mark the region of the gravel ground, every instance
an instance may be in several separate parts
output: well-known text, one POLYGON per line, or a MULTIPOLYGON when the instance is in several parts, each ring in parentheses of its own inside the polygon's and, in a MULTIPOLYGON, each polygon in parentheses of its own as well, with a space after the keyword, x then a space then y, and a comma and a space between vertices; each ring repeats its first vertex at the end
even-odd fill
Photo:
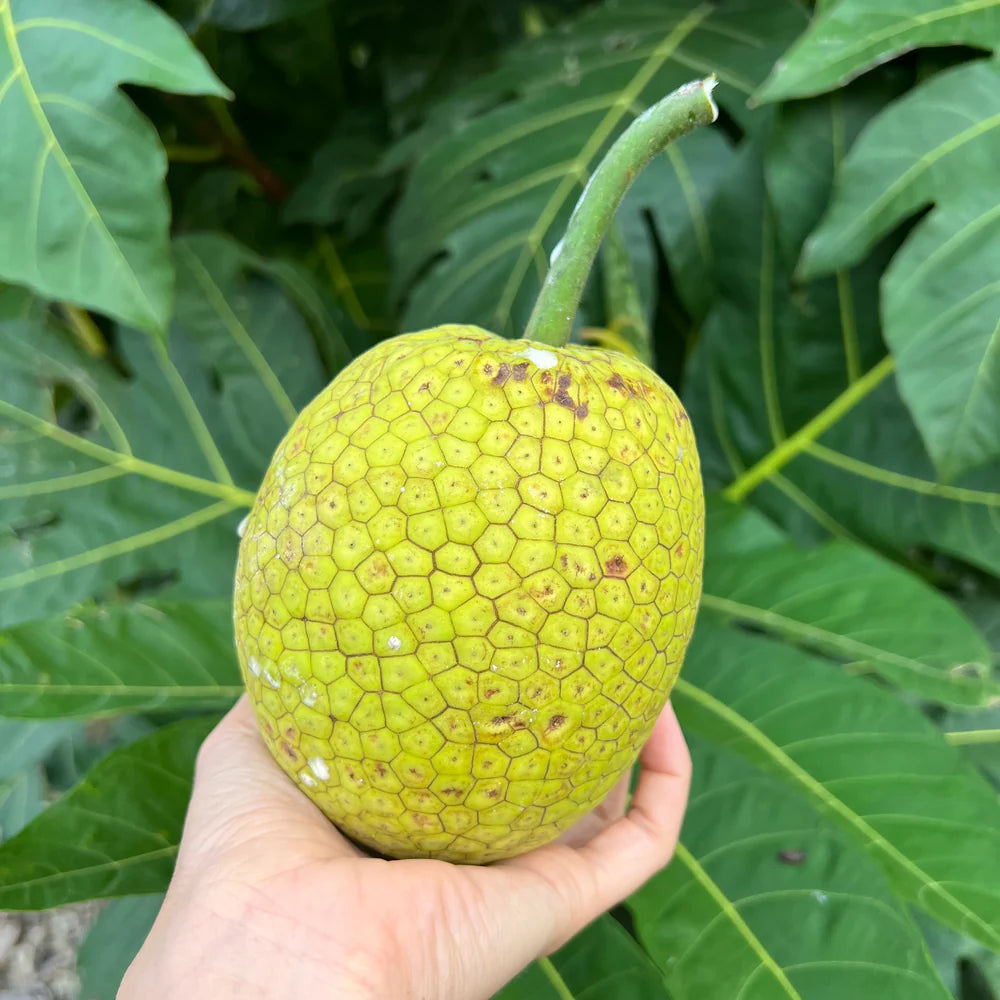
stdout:
POLYGON ((76 951, 99 910, 99 903, 85 903, 78 905, 37 913, 0 913, 0 1000, 78 1000, 79 982, 76 971, 76 951))

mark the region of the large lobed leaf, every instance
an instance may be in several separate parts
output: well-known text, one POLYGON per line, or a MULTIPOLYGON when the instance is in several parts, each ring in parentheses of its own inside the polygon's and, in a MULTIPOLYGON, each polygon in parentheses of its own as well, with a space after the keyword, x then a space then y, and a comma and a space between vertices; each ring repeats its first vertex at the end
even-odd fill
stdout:
POLYGON ((89 598, 107 598, 151 580, 169 584, 175 596, 229 596, 237 525, 285 428, 326 379, 310 335, 310 324, 323 310, 298 283, 295 271, 276 275, 302 292, 309 306, 299 312, 257 261, 231 240, 206 236, 182 238, 174 245, 180 276, 177 312, 168 349, 152 339, 123 336, 122 348, 127 377, 106 361, 89 359, 63 332, 33 319, 0 323, 0 451, 2 459, 0 563, 1 625, 66 610, 89 598), (58 401, 67 392, 76 403, 67 411, 58 401), (81 426, 62 426, 70 418, 81 426))
MULTIPOLYGON (((569 214, 600 155, 629 122, 656 99, 695 76, 717 73, 720 103, 744 121, 744 102, 782 47, 803 24, 801 10, 792 3, 767 4, 746 0, 717 6, 627 0, 591 10, 507 53, 500 68, 451 98, 424 131, 406 139, 406 150, 420 150, 391 228, 397 287, 411 292, 405 322, 410 329, 442 322, 472 322, 503 334, 521 330, 569 214)), ((672 147, 669 186, 657 192, 656 201, 678 201, 691 216, 691 231, 703 231, 705 189, 691 182, 717 145, 691 136, 672 147), (687 164, 689 152, 701 157, 699 163, 687 164)), ((713 265, 702 244, 699 268, 703 281, 713 265)))
MULTIPOLYGON (((845 159, 831 208, 805 246, 803 265, 807 275, 854 264, 903 219, 931 203, 935 206, 910 235, 883 277, 883 329, 897 363, 899 388, 944 479, 948 480, 1000 457, 1000 289, 995 263, 1000 250, 1000 196, 993 182, 1000 157, 1000 61, 969 63, 937 76, 897 100, 871 123, 845 159)), ((1000 10, 997 6, 997 38, 1000 43, 1000 10)))
POLYGON ((714 540, 708 545, 702 606, 741 624, 773 634, 793 644, 829 655, 855 669, 874 671, 903 688, 939 702, 984 706, 1000 698, 1000 684, 991 674, 991 652, 984 638, 959 608, 919 578, 853 542, 839 539, 804 550, 760 526, 761 516, 747 509, 726 509, 716 504, 711 510, 709 525, 714 540))
POLYGON ((610 915, 599 918, 549 958, 531 966, 494 996, 494 1000, 590 1000, 613 997, 617 1000, 670 1000, 659 971, 633 938, 610 915))
POLYGON ((1000 946, 1000 804, 993 789, 915 708, 863 679, 844 674, 791 647, 728 629, 710 612, 702 612, 695 640, 673 698, 687 729, 730 749, 775 775, 863 847, 885 873, 896 893, 920 906, 937 919, 997 950, 1000 946))
POLYGON ((73 901, 157 892, 165 888, 173 868, 190 791, 196 750, 217 718, 197 717, 166 726, 131 745, 113 752, 92 769, 85 780, 44 812, 0 850, 0 909, 42 909, 73 901))
POLYGON ((949 997, 925 955, 920 933, 872 860, 845 836, 828 825, 802 796, 725 750, 691 736, 694 779, 680 847, 670 865, 629 900, 640 942, 662 969, 673 1000, 842 1000, 846 997, 879 995, 887 1000, 926 1000, 949 997))
POLYGON ((231 635, 232 606, 229 600, 211 600, 198 602, 137 602, 80 610, 18 625, 0 632, 0 715, 12 718, 92 717, 111 713, 224 707, 233 701, 242 691, 231 635))
POLYGON ((918 46, 960 44, 988 48, 1000 48, 1000 2, 994 0, 835 0, 824 4, 807 31, 776 64, 758 97, 763 100, 780 100, 820 93, 844 84, 865 70, 918 46))
POLYGON ((167 159, 152 126, 117 88, 127 82, 185 94, 229 94, 178 26, 147 0, 0 0, 0 178, 0 278, 28 285, 41 294, 97 309, 132 325, 162 335, 171 312, 173 277, 168 241, 169 210, 163 183, 167 159))
MULTIPOLYGON (((994 573, 1000 572, 1000 462, 966 474, 954 483, 941 482, 896 388, 893 357, 886 355, 877 326, 877 286, 887 249, 883 243, 861 266, 801 286, 792 278, 800 247, 797 241, 778 241, 777 233, 805 232, 795 215, 802 211, 799 198, 787 203, 770 196, 765 184, 766 161, 756 141, 743 147, 712 214, 713 231, 728 234, 727 253, 719 262, 720 294, 707 319, 685 383, 684 397, 698 432, 704 474, 709 486, 723 486, 732 501, 747 497, 800 537, 816 539, 831 535, 864 542, 907 559, 919 545, 936 549, 994 573)), ((826 141, 827 156, 835 157, 832 127, 826 141)))

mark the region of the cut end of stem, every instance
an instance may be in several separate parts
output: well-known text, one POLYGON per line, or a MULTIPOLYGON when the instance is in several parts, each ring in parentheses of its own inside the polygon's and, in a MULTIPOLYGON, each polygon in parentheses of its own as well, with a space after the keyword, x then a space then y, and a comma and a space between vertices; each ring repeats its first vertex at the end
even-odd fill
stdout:
POLYGON ((714 91, 718 84, 718 78, 712 73, 709 77, 684 85, 676 92, 691 94, 703 93, 711 112, 710 124, 718 120, 719 108, 713 96, 714 91))

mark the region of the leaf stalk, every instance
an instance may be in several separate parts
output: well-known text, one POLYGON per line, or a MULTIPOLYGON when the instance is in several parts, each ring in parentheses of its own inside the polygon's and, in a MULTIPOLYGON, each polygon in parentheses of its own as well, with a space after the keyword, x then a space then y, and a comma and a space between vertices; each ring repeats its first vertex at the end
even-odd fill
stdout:
POLYGON ((639 172, 669 143, 699 126, 714 122, 718 116, 718 109, 711 95, 717 81, 714 75, 684 85, 639 116, 612 145, 590 178, 571 215, 564 237, 552 252, 547 275, 524 333, 526 339, 559 348, 568 343, 581 298, 600 244, 622 199, 639 172))

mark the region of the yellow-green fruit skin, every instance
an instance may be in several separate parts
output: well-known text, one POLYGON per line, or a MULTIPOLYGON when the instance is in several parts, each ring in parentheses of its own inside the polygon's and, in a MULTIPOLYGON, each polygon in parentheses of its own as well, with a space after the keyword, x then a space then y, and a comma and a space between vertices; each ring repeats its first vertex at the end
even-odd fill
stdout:
POLYGON ((495 336, 476 327, 446 326, 387 340, 356 359, 302 411, 276 452, 243 531, 235 583, 235 635, 241 669, 265 742, 282 768, 337 826, 357 841, 385 855, 487 864, 551 841, 598 804, 635 760, 675 682, 692 631, 701 590, 705 504, 693 430, 677 395, 648 368, 620 354, 571 346, 555 350, 495 336))

